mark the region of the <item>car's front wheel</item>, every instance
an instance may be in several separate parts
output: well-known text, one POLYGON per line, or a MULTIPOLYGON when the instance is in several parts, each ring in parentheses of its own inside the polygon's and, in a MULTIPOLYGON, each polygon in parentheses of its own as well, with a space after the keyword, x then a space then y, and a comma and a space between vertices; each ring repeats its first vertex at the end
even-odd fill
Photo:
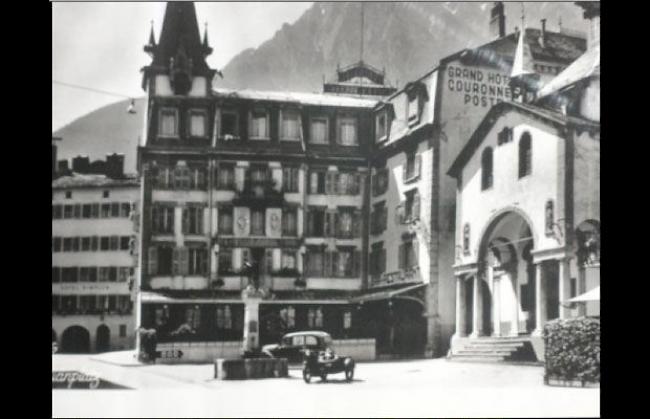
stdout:
POLYGON ((326 380, 327 382, 327 373, 322 373, 320 376, 321 380, 325 382, 326 380))
POLYGON ((312 376, 309 368, 304 368, 303 371, 303 379, 305 382, 305 383, 309 384, 312 376))

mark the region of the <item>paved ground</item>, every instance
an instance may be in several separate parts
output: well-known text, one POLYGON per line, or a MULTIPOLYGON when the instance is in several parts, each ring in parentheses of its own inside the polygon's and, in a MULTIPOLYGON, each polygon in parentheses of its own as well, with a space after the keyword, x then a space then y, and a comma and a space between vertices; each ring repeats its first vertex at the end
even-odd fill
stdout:
POLYGON ((98 361, 87 355, 52 355, 53 371, 74 370, 96 375, 107 380, 130 387, 135 390, 52 390, 53 417, 117 417, 122 416, 147 417, 170 417, 181 416, 204 417, 444 417, 509 417, 600 416, 599 388, 569 388, 544 386, 542 380, 542 367, 450 362, 444 359, 365 363, 357 364, 354 383, 345 383, 342 375, 333 375, 325 384, 316 379, 309 386, 303 382, 298 369, 290 369, 290 378, 240 381, 223 381, 213 380, 213 365, 177 365, 123 366, 98 361))

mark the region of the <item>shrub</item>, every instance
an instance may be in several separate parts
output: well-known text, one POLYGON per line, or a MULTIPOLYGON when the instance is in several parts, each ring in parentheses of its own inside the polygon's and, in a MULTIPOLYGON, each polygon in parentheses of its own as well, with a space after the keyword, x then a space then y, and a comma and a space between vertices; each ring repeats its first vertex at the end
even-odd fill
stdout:
POLYGON ((545 358, 545 382, 550 378, 569 381, 575 380, 584 382, 600 382, 600 319, 582 317, 573 319, 557 320, 547 323, 544 328, 545 358))

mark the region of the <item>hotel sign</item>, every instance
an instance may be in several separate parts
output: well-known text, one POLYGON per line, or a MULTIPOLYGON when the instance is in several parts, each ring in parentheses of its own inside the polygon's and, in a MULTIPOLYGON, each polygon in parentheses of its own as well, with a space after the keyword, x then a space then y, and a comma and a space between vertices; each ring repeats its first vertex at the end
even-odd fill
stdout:
POLYGON ((118 283, 108 282, 86 282, 82 283, 66 283, 52 284, 52 294, 75 294, 82 295, 105 294, 122 294, 126 295, 130 294, 128 284, 123 282, 118 283))
POLYGON ((445 88, 449 91, 461 96, 463 105, 471 105, 475 107, 490 107, 502 101, 511 99, 511 91, 509 84, 510 79, 508 75, 491 70, 474 67, 466 67, 458 65, 449 65, 446 71, 447 78, 445 88))
POLYGON ((284 247, 293 247, 298 248, 301 244, 301 240, 294 238, 280 238, 276 239, 268 238, 247 238, 243 237, 231 238, 222 238, 217 239, 220 246, 232 247, 253 248, 265 247, 263 248, 284 247))

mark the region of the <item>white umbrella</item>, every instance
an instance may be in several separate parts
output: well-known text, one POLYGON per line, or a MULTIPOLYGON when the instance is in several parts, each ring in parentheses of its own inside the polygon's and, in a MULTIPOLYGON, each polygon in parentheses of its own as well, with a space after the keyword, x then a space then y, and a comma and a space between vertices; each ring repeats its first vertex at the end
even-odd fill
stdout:
POLYGON ((581 295, 568 300, 567 302, 570 303, 577 302, 600 301, 600 286, 597 287, 581 295))

